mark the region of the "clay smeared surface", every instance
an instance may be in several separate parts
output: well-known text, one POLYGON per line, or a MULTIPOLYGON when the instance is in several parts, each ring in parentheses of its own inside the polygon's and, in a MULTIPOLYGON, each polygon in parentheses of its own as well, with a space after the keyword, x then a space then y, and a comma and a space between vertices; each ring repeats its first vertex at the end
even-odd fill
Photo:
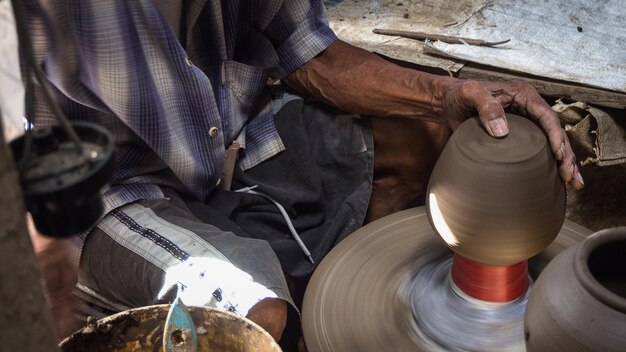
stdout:
MULTIPOLYGON (((157 305, 134 309, 111 316, 90 324, 65 340, 61 344, 61 351, 88 351, 125 352, 160 351, 163 343, 163 333, 164 325, 170 306, 166 305, 157 305)), ((237 352, 242 351, 277 352, 282 351, 270 335, 253 322, 236 314, 206 307, 188 307, 194 321, 198 338, 198 351, 207 352, 237 352)))

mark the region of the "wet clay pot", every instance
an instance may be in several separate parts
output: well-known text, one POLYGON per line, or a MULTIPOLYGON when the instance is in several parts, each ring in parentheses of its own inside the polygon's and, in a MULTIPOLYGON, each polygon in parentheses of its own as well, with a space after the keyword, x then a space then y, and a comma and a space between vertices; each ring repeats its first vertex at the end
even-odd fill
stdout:
POLYGON ((544 132, 530 121, 517 115, 507 114, 510 133, 505 137, 500 139, 489 136, 477 118, 468 119, 453 133, 435 166, 429 182, 426 205, 431 225, 451 249, 464 257, 485 265, 504 266, 518 263, 542 251, 557 235, 564 221, 566 201, 564 185, 558 174, 558 169, 544 132))
MULTIPOLYGON (((61 342, 60 347, 61 352, 79 351, 102 352, 144 352, 162 351, 164 324, 171 305, 155 305, 128 310, 102 319, 89 325, 75 333, 61 342)), ((198 352, 281 352, 280 347, 268 333, 252 321, 233 313, 206 307, 187 307, 195 324, 198 343, 198 352)))
POLYGON ((626 351, 626 226, 596 232, 582 242, 562 252, 553 259, 543 271, 533 287, 525 313, 525 334, 527 351, 626 351))

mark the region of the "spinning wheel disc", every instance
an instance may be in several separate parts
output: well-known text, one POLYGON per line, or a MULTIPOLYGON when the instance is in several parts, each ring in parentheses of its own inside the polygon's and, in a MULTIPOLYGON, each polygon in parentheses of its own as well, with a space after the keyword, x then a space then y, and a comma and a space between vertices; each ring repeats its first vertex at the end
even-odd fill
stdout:
MULTIPOLYGON (((453 254, 431 228, 424 207, 419 207, 396 213, 375 221, 360 229, 336 246, 323 260, 311 279, 304 297, 302 319, 304 336, 309 352, 382 351, 409 351, 442 349, 437 346, 430 345, 417 331, 412 314, 409 289, 410 283, 415 274, 423 265, 453 254)), ((591 231, 570 221, 566 220, 556 239, 542 252, 528 261, 530 275, 534 280, 551 259, 562 250, 581 241, 591 231)))

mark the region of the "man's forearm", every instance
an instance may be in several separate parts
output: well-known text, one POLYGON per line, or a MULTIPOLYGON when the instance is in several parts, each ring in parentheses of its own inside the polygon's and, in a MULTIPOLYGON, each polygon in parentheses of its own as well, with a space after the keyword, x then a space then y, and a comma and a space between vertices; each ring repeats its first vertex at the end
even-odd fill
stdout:
POLYGON ((394 116, 420 119, 442 123, 447 123, 441 117, 443 106, 443 96, 447 88, 459 80, 450 77, 434 75, 398 66, 381 58, 374 54, 341 41, 337 41, 329 47, 324 52, 284 79, 285 84, 302 93, 311 95, 329 104, 348 112, 374 116, 394 116))
POLYGON ((565 133, 556 114, 531 85, 520 82, 511 84, 460 80, 451 77, 434 75, 398 66, 371 53, 337 40, 321 54, 282 80, 289 86, 303 93, 311 95, 344 111, 363 115, 405 117, 441 123, 455 129, 467 118, 477 115, 486 131, 492 136, 500 138, 506 136, 509 132, 504 109, 513 108, 540 124, 548 137, 554 155, 560 162, 560 173, 562 178, 576 189, 582 188, 584 184, 575 161, 575 157, 565 133))

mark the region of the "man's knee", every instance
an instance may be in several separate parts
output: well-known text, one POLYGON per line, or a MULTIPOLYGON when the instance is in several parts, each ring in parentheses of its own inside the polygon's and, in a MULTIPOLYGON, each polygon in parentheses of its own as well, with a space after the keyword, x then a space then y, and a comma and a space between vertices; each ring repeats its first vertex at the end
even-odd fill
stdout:
POLYGON ((250 309, 246 317, 260 326, 265 330, 277 341, 279 341, 286 326, 287 320, 288 306, 286 301, 278 298, 267 298, 260 301, 250 309))

